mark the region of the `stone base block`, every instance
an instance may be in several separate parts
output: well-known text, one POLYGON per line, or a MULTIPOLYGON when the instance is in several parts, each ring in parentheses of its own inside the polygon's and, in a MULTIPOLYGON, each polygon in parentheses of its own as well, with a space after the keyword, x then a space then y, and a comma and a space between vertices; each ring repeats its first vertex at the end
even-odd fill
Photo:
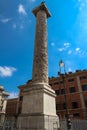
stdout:
POLYGON ((49 85, 42 83, 35 83, 37 84, 32 84, 30 88, 29 86, 29 88, 25 90, 23 97, 22 108, 22 114, 30 114, 34 113, 33 114, 37 113, 47 115, 56 116, 56 109, 55 100, 56 94, 55 96, 55 91, 51 89, 49 85))
POLYGON ((17 126, 17 130, 58 130, 59 128, 59 120, 58 116, 54 116, 44 115, 21 115, 18 117, 17 126))

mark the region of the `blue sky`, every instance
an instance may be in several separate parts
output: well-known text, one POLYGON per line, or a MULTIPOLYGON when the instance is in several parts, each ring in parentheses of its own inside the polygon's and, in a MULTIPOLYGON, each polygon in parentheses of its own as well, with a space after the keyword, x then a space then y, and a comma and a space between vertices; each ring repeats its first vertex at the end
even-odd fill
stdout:
MULTIPOLYGON (((32 78, 32 70, 33 58, 34 44, 35 28, 35 24, 36 20, 33 14, 32 13, 32 9, 39 5, 42 1, 43 0, 1 0, 0 3, 0 85, 4 86, 5 90, 9 92, 11 95, 11 97, 17 96, 18 90, 17 86, 24 84, 30 79, 32 78)), ((87 0, 56 0, 50 1, 52 0, 45 0, 46 4, 48 8, 51 13, 52 17, 48 19, 48 50, 49 72, 49 77, 53 76, 57 76, 57 71, 58 73, 59 68, 58 64, 61 59, 64 61, 66 68, 66 72, 73 71, 73 72, 77 69, 87 69, 87 15, 87 0)))

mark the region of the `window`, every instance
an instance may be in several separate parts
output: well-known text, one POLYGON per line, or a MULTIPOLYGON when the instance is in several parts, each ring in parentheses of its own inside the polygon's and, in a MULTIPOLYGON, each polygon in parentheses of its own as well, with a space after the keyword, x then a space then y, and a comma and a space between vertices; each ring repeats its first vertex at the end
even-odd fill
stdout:
POLYGON ((58 85, 59 83, 60 82, 55 82, 54 85, 58 85))
POLYGON ((55 90, 56 95, 59 95, 59 90, 55 90))
POLYGON ((61 110, 61 104, 56 104, 56 110, 61 110))
POLYGON ((70 93, 74 93, 75 91, 75 87, 70 87, 70 93))
POLYGON ((65 94, 65 89, 63 87, 61 90, 61 94, 65 94))
POLYGON ((80 115, 79 113, 74 113, 73 116, 78 118, 80 115))
POLYGON ((80 80, 82 80, 87 78, 87 76, 83 75, 85 76, 80 76, 80 80))
POLYGON ((75 80, 73 79, 69 79, 68 82, 73 82, 75 80))
POLYGON ((66 109, 66 103, 63 103, 63 109, 66 109))
POLYGON ((82 89, 83 91, 87 91, 87 84, 83 84, 85 85, 82 85, 82 89))
POLYGON ((78 102, 72 102, 72 107, 73 109, 78 108, 78 102))
POLYGON ((60 81, 60 84, 63 84, 63 81, 60 81))
POLYGON ((23 96, 20 96, 20 101, 23 101, 23 96))

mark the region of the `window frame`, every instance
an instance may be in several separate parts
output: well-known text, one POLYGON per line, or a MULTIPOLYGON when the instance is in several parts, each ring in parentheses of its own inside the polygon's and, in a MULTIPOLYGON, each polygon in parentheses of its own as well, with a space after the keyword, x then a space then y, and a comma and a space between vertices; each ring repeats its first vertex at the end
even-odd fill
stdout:
POLYGON ((73 101, 72 104, 72 109, 76 109, 80 107, 79 106, 78 101, 73 101))
POLYGON ((69 88, 70 93, 72 93, 76 92, 76 90, 75 86, 73 86, 69 88), (74 88, 74 89, 73 90, 73 88, 74 88), (72 89, 72 90, 71 91, 71 89, 72 89))
POLYGON ((83 84, 82 86, 81 84, 82 90, 83 91, 87 91, 87 84, 83 84))
POLYGON ((81 81, 82 80, 87 79, 87 76, 85 75, 83 75, 79 77, 81 81))
POLYGON ((60 91, 61 90, 57 89, 56 88, 55 93, 57 96, 60 95, 60 91), (58 92, 58 93, 57 94, 57 92, 58 92))
POLYGON ((66 90, 63 88, 61 88, 61 95, 66 94, 66 90))
POLYGON ((61 103, 56 103, 56 110, 62 110, 61 103))
POLYGON ((69 80, 68 78, 68 82, 74 82, 75 79, 74 78, 70 78, 69 80))

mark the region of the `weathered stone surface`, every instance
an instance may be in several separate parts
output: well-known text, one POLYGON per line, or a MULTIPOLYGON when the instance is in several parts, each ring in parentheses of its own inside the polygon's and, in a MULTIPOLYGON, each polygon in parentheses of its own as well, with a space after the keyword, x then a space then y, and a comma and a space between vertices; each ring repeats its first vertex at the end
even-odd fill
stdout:
POLYGON ((24 99, 24 101, 22 105, 22 113, 33 114, 31 113, 35 114, 33 113, 39 113, 49 115, 55 115, 56 117, 56 112, 55 99, 55 95, 54 90, 53 90, 46 85, 45 84, 37 83, 39 84, 34 84, 34 88, 33 86, 26 90, 25 93, 23 101, 24 99), (27 103, 27 108, 26 106, 27 103))
POLYGON ((39 82, 48 83, 48 59, 47 44, 47 29, 46 18, 47 20, 46 12, 43 10, 39 10, 41 11, 37 12, 37 16, 36 29, 35 44, 34 57, 33 72, 33 82, 39 82))
POLYGON ((57 116, 42 115, 32 115, 34 116, 30 115, 21 115, 18 120, 17 129, 18 130, 53 130, 55 130, 53 129, 58 130, 59 126, 59 122, 58 124, 59 121, 57 117, 57 116), (22 126, 22 128, 20 129, 20 126, 22 126))

